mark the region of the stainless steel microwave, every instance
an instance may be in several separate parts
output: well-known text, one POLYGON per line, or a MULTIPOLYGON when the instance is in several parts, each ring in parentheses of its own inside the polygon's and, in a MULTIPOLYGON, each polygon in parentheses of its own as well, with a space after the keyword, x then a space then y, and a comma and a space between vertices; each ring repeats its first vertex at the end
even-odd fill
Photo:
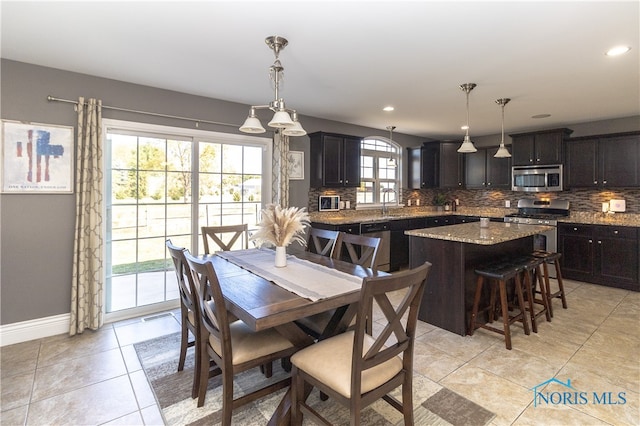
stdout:
POLYGON ((520 166, 512 166, 512 191, 537 192, 550 192, 563 190, 563 167, 560 163, 559 165, 520 166))

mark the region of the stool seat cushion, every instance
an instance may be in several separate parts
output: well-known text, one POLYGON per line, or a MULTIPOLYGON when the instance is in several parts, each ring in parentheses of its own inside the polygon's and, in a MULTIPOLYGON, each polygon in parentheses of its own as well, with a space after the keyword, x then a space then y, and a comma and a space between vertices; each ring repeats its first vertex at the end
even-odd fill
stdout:
POLYGON ((545 260, 542 258, 531 255, 522 255, 511 260, 514 264, 519 266, 524 269, 529 271, 534 269, 541 265, 545 260))
POLYGON ((518 272, 524 269, 516 264, 509 261, 502 261, 500 262, 492 263, 488 265, 485 265, 475 269, 475 273, 482 276, 493 279, 502 280, 506 280, 515 276, 518 272))
POLYGON ((532 253, 533 256, 541 258, 548 262, 557 260, 561 257, 561 253, 555 252, 549 252, 542 250, 537 250, 532 253))

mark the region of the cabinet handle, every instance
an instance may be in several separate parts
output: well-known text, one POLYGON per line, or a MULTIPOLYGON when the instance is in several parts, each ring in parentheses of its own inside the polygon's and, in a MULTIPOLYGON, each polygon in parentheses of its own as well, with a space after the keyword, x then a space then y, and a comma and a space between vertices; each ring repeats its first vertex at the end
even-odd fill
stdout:
POLYGON ((579 230, 575 227, 572 229, 575 231, 579 230))
POLYGON ((607 180, 603 180, 603 184, 606 184, 607 182, 607 180))
POLYGON ((620 232, 618 230, 614 230, 614 234, 618 234, 620 232))
POLYGON ((491 184, 491 182, 487 183, 487 186, 490 186, 491 184))
POLYGON ((594 242, 590 239, 588 240, 590 244, 594 242))
POLYGON ((602 244, 602 241, 600 240, 599 239, 598 244, 602 244))
POLYGON ((593 184, 596 184, 597 186, 598 182, 597 180, 593 182, 595 183, 593 184))
POLYGON ((349 181, 347 180, 345 180, 345 183, 349 183, 349 181))
POLYGON ((540 159, 538 158, 537 157, 536 162, 540 162, 540 159))

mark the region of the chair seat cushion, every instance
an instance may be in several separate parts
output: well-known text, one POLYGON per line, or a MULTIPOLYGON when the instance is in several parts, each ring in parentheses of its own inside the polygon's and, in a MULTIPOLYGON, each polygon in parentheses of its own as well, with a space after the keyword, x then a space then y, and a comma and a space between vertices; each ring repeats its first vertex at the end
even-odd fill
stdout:
MULTIPOLYGON (((269 329, 258 332, 253 332, 243 321, 236 321, 229 325, 232 337, 232 347, 233 357, 232 362, 234 365, 239 364, 267 355, 291 348, 293 344, 274 329, 269 329)), ((209 341, 211 346, 217 354, 221 354, 221 346, 219 341, 210 334, 209 341)))
MULTIPOLYGON (((298 369, 302 370, 341 394, 347 398, 351 398, 351 373, 353 345, 355 334, 352 330, 319 342, 297 352, 291 357, 291 361, 298 369)), ((388 361, 363 372, 361 383, 361 392, 365 393, 387 382, 403 369, 401 357, 394 357, 388 361)), ((366 352, 375 341, 371 336, 365 335, 363 351, 366 352)))

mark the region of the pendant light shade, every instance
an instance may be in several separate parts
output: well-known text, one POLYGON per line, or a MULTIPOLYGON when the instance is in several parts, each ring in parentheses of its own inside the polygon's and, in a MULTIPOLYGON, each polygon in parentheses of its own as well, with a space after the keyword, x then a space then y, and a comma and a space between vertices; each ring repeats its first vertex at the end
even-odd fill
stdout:
POLYGON ((463 142, 457 151, 457 152, 462 153, 472 153, 477 151, 470 138, 469 133, 469 93, 476 87, 476 83, 467 83, 459 86, 466 94, 466 105, 467 119, 465 129, 466 132, 464 138, 463 142))
POLYGON ((271 36, 264 39, 269 48, 274 51, 275 59, 273 65, 269 68, 270 72, 270 77, 273 82, 274 92, 274 100, 267 105, 251 106, 249 117, 245 121, 239 130, 246 133, 263 133, 266 131, 259 120, 256 115, 256 110, 261 109, 268 109, 274 112, 273 118, 267 125, 277 129, 283 129, 282 134, 288 136, 302 136, 307 134, 298 120, 296 111, 285 107, 284 99, 279 96, 280 83, 283 77, 284 68, 279 59, 279 54, 281 50, 288 45, 288 40, 282 37, 276 36, 271 36))
POLYGON ((248 133, 257 134, 266 132, 260 121, 255 114, 255 109, 252 108, 250 111, 250 115, 247 118, 244 123, 239 129, 241 132, 248 133))
POLYGON ((499 158, 506 158, 511 157, 511 155, 505 146, 504 141, 504 108, 506 104, 510 101, 510 98, 502 98, 494 101, 501 106, 502 114, 502 125, 501 140, 500 145, 494 157, 499 158))
MULTIPOLYGON (((395 168, 397 165, 396 159, 392 156, 387 160, 387 167, 395 168)), ((390 134, 390 142, 393 143, 393 130, 397 127, 395 126, 387 126, 386 129, 389 130, 390 134)))

